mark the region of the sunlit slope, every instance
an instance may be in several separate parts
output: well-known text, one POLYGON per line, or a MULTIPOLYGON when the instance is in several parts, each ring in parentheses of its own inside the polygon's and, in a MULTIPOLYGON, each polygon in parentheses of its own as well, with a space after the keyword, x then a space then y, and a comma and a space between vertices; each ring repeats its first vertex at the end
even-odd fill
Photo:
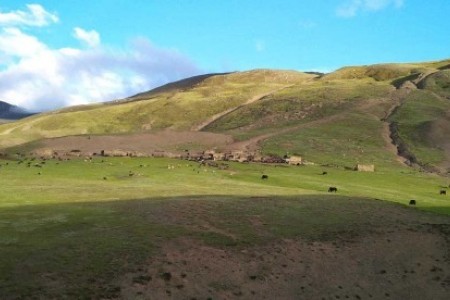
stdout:
POLYGON ((188 130, 206 120, 210 117, 223 111, 236 107, 261 94, 266 94, 281 88, 310 81, 315 75, 289 71, 257 70, 246 72, 212 76, 188 88, 181 89, 170 89, 148 94, 147 100, 144 93, 135 98, 131 98, 120 101, 98 105, 75 107, 40 115, 0 127, 0 147, 5 147, 41 138, 55 137, 71 135, 93 134, 128 133, 168 128, 184 130, 188 130))
POLYGON ((371 78, 377 81, 387 81, 414 75, 424 74, 442 69, 448 68, 450 64, 450 59, 441 61, 422 63, 410 63, 400 64, 396 63, 371 65, 367 66, 351 66, 342 68, 332 73, 323 76, 328 79, 356 79, 371 78))
POLYGON ((276 92, 263 98, 259 101, 235 111, 209 125, 206 129, 214 131, 224 131, 238 129, 242 131, 244 128, 247 133, 257 129, 277 129, 282 127, 314 120, 345 111, 362 101, 387 97, 394 89, 388 82, 380 83, 369 80, 348 80, 344 81, 340 80, 326 81, 320 79, 308 84, 292 86, 276 92))
POLYGON ((430 170, 437 170, 445 173, 450 165, 450 122, 449 79, 448 61, 419 64, 395 64, 345 68, 324 76, 307 85, 296 85, 271 94, 260 101, 237 110, 209 125, 207 130, 233 134, 240 140, 255 139, 264 153, 282 155, 298 154, 314 162, 347 166, 352 167, 357 163, 374 164, 387 167, 401 164, 414 156, 413 162, 430 170), (407 82, 411 84, 410 89, 397 84, 407 82), (397 154, 397 147, 401 150, 402 157, 397 154))

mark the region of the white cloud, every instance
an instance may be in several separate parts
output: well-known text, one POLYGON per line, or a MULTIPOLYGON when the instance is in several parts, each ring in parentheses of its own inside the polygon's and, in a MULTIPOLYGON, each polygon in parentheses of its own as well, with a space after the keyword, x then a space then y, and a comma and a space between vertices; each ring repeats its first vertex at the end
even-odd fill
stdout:
POLYGON ((25 34, 20 29, 8 27, 1 30, 0 35, 0 51, 3 55, 7 55, 15 57, 28 57, 33 56, 47 49, 47 47, 39 41, 36 37, 25 34))
POLYGON ((59 20, 57 15, 53 13, 47 12, 41 5, 37 4, 27 4, 28 11, 23 11, 19 10, 5 13, 0 11, 0 25, 13 26, 19 26, 23 25, 28 26, 35 26, 39 27, 48 25, 51 23, 57 23, 59 20))
POLYGON ((100 37, 99 33, 94 30, 88 31, 85 30, 79 27, 75 27, 77 28, 74 28, 74 37, 90 46, 91 47, 95 47, 99 45, 100 43, 100 37))
POLYGON ((400 8, 404 5, 404 0, 349 0, 339 6, 336 11, 337 16, 347 18, 356 16, 360 11, 370 11, 372 12, 379 11, 388 7, 393 6, 396 8, 400 8))
POLYGON ((74 37, 87 44, 91 48, 74 48, 70 47, 56 48, 51 47, 29 32, 25 32, 18 28, 9 26, 0 30, 0 100, 36 111, 49 110, 71 105, 84 104, 123 98, 175 80, 199 74, 200 70, 186 57, 177 51, 156 46, 144 38, 136 38, 127 48, 102 47, 99 34, 95 30, 87 31, 79 27, 74 28, 74 37))

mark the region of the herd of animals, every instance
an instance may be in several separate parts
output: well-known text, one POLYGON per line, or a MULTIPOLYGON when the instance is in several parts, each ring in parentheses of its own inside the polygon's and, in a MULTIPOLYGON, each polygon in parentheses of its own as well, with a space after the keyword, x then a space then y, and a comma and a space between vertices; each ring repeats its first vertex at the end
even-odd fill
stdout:
MULTIPOLYGON (((42 161, 36 163, 32 163, 34 162, 36 158, 30 158, 30 160, 26 163, 27 167, 29 167, 33 166, 39 168, 41 168, 46 163, 46 159, 44 158, 41 159, 42 161)), ((338 188, 334 186, 330 186, 328 189, 329 194, 330 193, 336 193, 338 192, 338 188)), ((409 205, 414 206, 418 203, 417 202, 414 198, 409 201, 409 205)), ((439 194, 444 196, 447 195, 447 191, 444 189, 440 189, 439 194)), ((264 174, 260 176, 262 180, 268 180, 269 178, 268 174, 264 174)), ((20 160, 16 163, 21 164, 25 162, 25 160, 20 160)), ((320 174, 321 175, 326 175, 329 174, 325 171, 320 174)), ((130 170, 130 172, 129 176, 133 176, 134 175, 130 170)), ((39 172, 38 171, 37 175, 41 175, 43 173, 39 172)), ((4 164, 6 166, 10 164, 7 162, 4 164)), ((107 180, 107 177, 103 177, 103 180, 107 180)), ((0 164, 0 168, 4 165, 0 164)), ((448 187, 450 188, 450 184, 448 187)), ((59 164, 58 161, 57 164, 59 164)))
MULTIPOLYGON (((337 187, 333 186, 331 186, 328 188, 328 192, 333 193, 337 193, 338 190, 337 187)), ((439 192, 440 195, 446 195, 447 193, 448 192, 444 189, 441 189, 439 192)), ((413 199, 409 201, 409 205, 416 205, 417 203, 417 201, 413 199)), ((268 175, 264 174, 261 177, 262 180, 266 180, 269 178, 268 175)), ((324 171, 322 174, 323 175, 327 175, 327 172, 324 171)), ((450 184, 449 187, 450 189, 450 184)))

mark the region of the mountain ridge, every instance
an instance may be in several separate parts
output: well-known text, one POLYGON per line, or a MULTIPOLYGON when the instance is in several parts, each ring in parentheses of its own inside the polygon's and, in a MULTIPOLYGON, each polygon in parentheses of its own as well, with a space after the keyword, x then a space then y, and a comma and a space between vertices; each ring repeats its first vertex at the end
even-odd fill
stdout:
POLYGON ((12 121, 10 120, 18 120, 29 116, 33 114, 32 113, 28 113, 25 109, 22 108, 8 103, 9 102, 1 101, 0 99, 0 119, 12 121))

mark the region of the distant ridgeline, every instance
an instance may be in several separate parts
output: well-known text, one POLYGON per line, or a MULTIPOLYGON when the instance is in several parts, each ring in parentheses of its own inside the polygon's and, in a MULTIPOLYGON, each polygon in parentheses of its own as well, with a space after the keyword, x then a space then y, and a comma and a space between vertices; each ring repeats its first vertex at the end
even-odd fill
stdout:
POLYGON ((2 101, 0 101, 0 119, 11 120, 17 120, 31 115, 33 114, 28 112, 24 109, 10 104, 2 101))

